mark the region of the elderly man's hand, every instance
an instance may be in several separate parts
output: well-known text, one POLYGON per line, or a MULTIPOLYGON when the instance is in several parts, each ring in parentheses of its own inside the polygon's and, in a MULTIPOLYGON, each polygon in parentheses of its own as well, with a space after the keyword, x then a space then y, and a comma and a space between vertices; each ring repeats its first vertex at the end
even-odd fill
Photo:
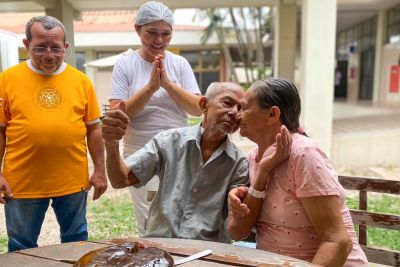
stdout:
POLYGON ((245 197, 248 191, 248 187, 247 187, 241 186, 243 187, 238 187, 233 189, 229 192, 228 199, 228 207, 230 215, 234 217, 241 218, 242 218, 247 215, 250 214, 250 210, 246 204, 242 203, 242 201, 245 197))
POLYGON ((6 198, 10 198, 13 197, 13 194, 9 185, 5 178, 0 173, 0 203, 5 204, 6 202, 6 198))
POLYGON ((102 121, 102 131, 103 139, 107 142, 116 141, 121 140, 124 135, 129 124, 129 118, 127 114, 126 115, 127 109, 125 101, 121 101, 113 107, 110 111, 106 113, 106 115, 102 121))
POLYGON ((106 191, 107 187, 107 179, 105 173, 95 171, 92 175, 89 180, 89 186, 87 190, 88 191, 90 190, 92 186, 94 187, 93 200, 96 200, 106 191))

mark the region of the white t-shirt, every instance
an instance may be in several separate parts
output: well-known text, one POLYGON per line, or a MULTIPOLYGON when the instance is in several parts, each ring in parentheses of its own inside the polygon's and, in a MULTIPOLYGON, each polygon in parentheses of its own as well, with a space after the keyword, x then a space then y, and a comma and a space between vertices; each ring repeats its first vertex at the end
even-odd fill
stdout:
MULTIPOLYGON (((130 125, 124 140, 124 144, 136 148, 140 148, 157 133, 161 131, 173 128, 183 127, 187 125, 187 113, 179 107, 169 95, 165 89, 161 87, 158 91, 156 91, 144 108, 132 118, 130 125)), ((126 54, 115 63, 112 78, 112 86, 109 99, 128 99, 149 82, 153 66, 152 63, 146 61, 135 51, 126 54)), ((170 80, 189 92, 195 94, 201 94, 193 72, 190 65, 186 59, 170 52, 165 51, 164 67, 170 80)))

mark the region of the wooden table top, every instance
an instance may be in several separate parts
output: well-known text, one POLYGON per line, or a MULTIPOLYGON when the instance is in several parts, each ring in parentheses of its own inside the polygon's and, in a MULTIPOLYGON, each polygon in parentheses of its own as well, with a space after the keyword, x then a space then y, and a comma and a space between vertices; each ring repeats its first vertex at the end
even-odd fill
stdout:
POLYGON ((227 244, 197 240, 180 239, 172 238, 130 238, 130 239, 96 241, 73 242, 28 249, 16 252, 0 255, 0 266, 8 267, 27 266, 34 267, 57 266, 67 266, 71 267, 73 263, 85 254, 93 250, 99 249, 114 244, 129 241, 136 241, 142 243, 146 246, 158 247, 169 252, 175 260, 195 253, 205 249, 210 249, 214 252, 206 257, 180 265, 183 267, 218 266, 263 266, 295 266, 297 267, 314 266, 309 263, 300 260, 270 252, 227 244))

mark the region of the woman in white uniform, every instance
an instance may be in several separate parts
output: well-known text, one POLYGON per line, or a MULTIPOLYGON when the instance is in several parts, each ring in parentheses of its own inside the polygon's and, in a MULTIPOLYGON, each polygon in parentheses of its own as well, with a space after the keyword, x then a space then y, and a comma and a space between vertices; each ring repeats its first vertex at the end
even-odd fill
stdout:
MULTIPOLYGON (((113 72, 111 93, 109 98, 111 107, 123 100, 127 103, 127 113, 131 120, 128 131, 123 141, 125 158, 141 148, 158 132, 169 129, 187 126, 187 113, 196 116, 201 116, 201 110, 198 104, 200 99, 200 92, 195 77, 188 61, 179 55, 166 51, 172 36, 173 14, 169 8, 160 2, 151 1, 142 5, 138 11, 135 25, 135 29, 141 40, 142 48, 125 55, 116 62, 113 72)), ((147 185, 138 189, 129 187, 136 215, 139 235, 144 235, 150 204, 158 188, 159 179, 152 179, 147 185)))

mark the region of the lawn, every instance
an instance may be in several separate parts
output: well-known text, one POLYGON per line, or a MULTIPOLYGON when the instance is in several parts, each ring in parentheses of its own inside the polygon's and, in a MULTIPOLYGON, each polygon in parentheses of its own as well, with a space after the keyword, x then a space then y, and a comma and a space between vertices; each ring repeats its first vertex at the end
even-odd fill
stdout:
POLYGON ((97 202, 90 201, 87 215, 89 231, 89 240, 97 240, 130 237, 135 237, 138 235, 135 217, 132 206, 132 202, 128 195, 122 195, 124 196, 110 198, 108 197, 102 198, 97 202))
MULTIPOLYGON (((400 231, 371 227, 367 227, 367 241, 368 245, 379 247, 383 247, 388 249, 400 251, 400 231)), ((367 205, 369 211, 393 214, 399 214, 400 208, 400 197, 396 196, 388 196, 390 195, 379 194, 379 196, 375 197, 368 196, 368 201, 367 205)), ((358 197, 352 198, 347 198, 346 202, 348 207, 356 209, 358 208, 358 197)))
POLYGON ((7 236, 2 236, 1 234, 0 239, 0 254, 3 254, 7 252, 7 244, 8 240, 7 236))

